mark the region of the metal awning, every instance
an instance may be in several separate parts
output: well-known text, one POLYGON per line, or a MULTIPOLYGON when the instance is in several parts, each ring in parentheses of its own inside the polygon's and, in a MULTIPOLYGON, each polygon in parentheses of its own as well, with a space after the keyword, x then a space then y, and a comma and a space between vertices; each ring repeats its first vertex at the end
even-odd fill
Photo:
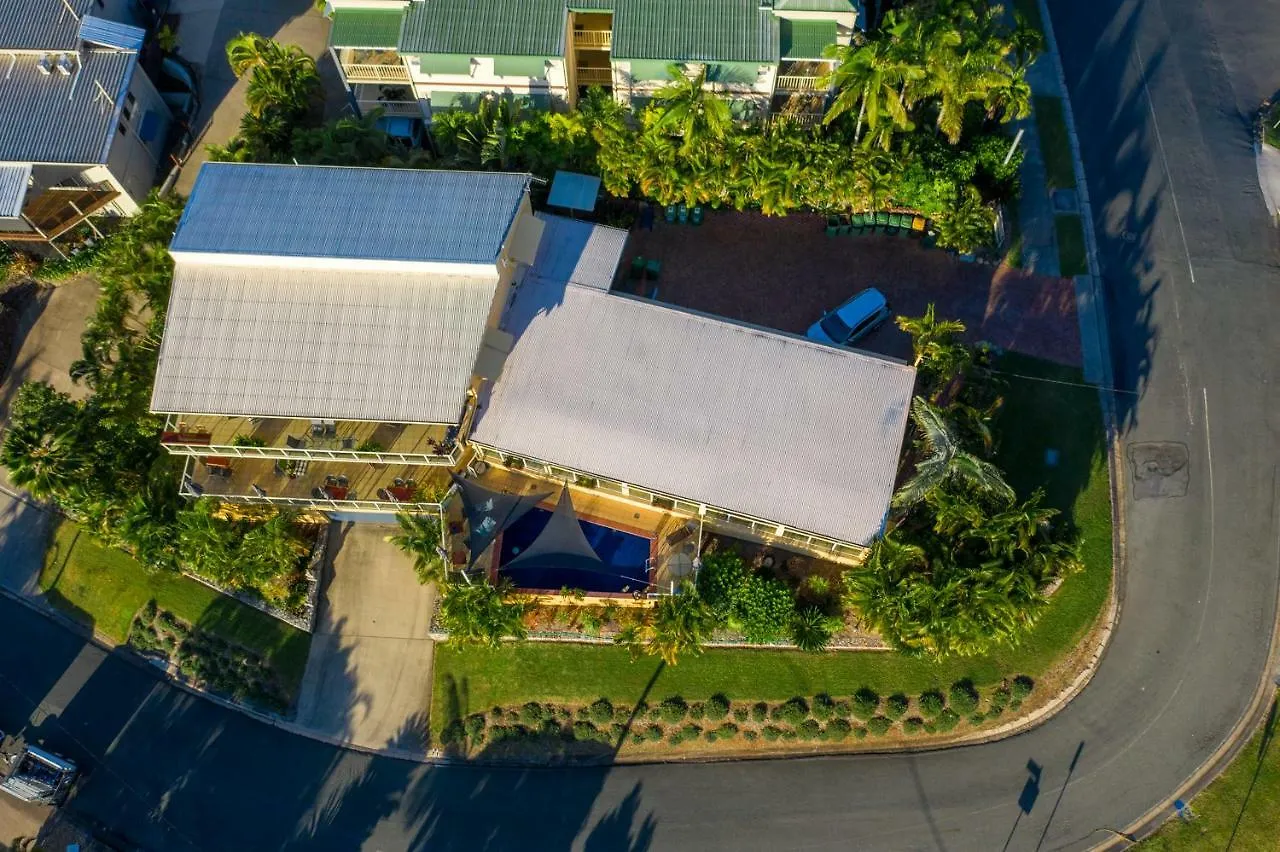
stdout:
POLYGON ((560 170, 554 176, 547 204, 550 206, 586 212, 594 211, 601 182, 600 177, 560 170))
POLYGON ((0 218, 18 218, 21 214, 29 185, 33 165, 26 163, 0 163, 0 218))

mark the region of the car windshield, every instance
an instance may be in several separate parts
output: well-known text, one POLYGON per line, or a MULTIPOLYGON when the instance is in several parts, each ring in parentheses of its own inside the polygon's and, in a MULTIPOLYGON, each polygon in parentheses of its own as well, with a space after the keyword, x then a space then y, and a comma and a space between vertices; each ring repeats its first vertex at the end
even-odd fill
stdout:
POLYGON ((822 329, 832 341, 841 343, 847 340, 853 331, 841 320, 837 314, 832 313, 821 319, 819 324, 822 329))

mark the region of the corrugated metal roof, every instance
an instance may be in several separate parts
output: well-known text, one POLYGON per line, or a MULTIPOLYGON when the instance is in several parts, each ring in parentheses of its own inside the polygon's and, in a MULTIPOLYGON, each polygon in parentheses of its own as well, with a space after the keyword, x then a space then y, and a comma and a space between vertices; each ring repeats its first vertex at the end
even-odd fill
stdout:
POLYGON ((564 39, 567 10, 563 0, 412 0, 406 18, 399 48, 404 53, 438 53, 489 56, 501 55, 555 57, 564 56, 564 39))
POLYGON ((914 382, 914 369, 896 362, 590 288, 531 281, 518 290, 508 326, 518 339, 471 435, 479 443, 849 542, 867 544, 877 535, 890 500, 914 382))
POLYGON ((494 263, 524 195, 529 175, 510 173, 217 163, 207 163, 201 168, 171 246, 172 251, 458 263, 494 263))
POLYGON ((307 270, 177 263, 153 392, 152 410, 162 412, 409 422, 456 422, 461 410, 498 277, 457 277, 416 273, 307 270))
POLYGON ((77 48, 80 18, 93 7, 94 0, 69 0, 65 4, 60 0, 5 0, 3 12, 0 16, 0 49, 65 51, 77 48))
POLYGON ((829 45, 835 44, 837 40, 837 29, 835 21, 796 21, 784 19, 780 21, 780 54, 783 59, 823 59, 823 50, 829 45))
POLYGON ((79 37, 82 41, 106 47, 136 51, 142 48, 146 35, 145 30, 138 27, 86 14, 80 22, 79 37))
POLYGON ((859 12, 861 5, 859 0, 773 0, 774 9, 780 11, 807 11, 840 13, 859 12))
POLYGON ((779 60, 779 37, 778 20, 769 9, 761 9, 758 0, 618 0, 614 13, 612 56, 617 59, 648 59, 701 62, 730 61, 773 63, 779 60))
POLYGON ((395 48, 399 42, 402 22, 405 16, 404 8, 379 9, 359 8, 338 8, 333 11, 330 35, 330 45, 336 47, 379 48, 395 48))
POLYGON ((0 165, 0 217, 11 218, 17 218, 21 213, 29 185, 32 168, 30 164, 24 163, 5 163, 0 165))
POLYGON ((548 214, 538 214, 544 226, 535 261, 529 274, 534 277, 555 281, 569 281, 582 285, 607 290, 611 287, 627 241, 628 231, 548 214))
POLYGON ((115 130, 122 100, 137 63, 137 53, 95 49, 81 52, 82 69, 67 76, 55 71, 46 75, 37 68, 38 56, 18 55, 11 73, 0 79, 0 161, 21 161, 39 163, 95 164, 105 162, 109 141, 115 130))

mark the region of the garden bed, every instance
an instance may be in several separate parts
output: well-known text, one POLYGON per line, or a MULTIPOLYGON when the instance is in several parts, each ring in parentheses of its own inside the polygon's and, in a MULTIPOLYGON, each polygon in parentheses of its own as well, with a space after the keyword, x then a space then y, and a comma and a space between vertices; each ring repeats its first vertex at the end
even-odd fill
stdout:
POLYGON ((900 691, 884 697, 867 687, 848 695, 793 696, 783 701, 734 701, 720 692, 693 703, 676 694, 651 702, 618 705, 604 697, 588 703, 526 703, 519 705, 497 705, 484 711, 454 715, 438 730, 437 749, 446 755, 489 760, 535 762, 613 757, 634 758, 752 753, 802 749, 843 750, 878 748, 907 741, 925 743, 996 727, 1032 707, 1041 698, 1030 678, 1017 675, 985 690, 960 680, 946 690, 932 689, 912 695, 900 691))

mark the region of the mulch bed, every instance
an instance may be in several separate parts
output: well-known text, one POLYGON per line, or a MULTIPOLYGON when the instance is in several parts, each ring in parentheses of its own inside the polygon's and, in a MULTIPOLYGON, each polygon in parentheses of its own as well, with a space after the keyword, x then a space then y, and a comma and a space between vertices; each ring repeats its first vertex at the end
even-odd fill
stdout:
MULTIPOLYGON (((659 213, 652 230, 632 229, 617 288, 634 292, 626 274, 635 255, 658 259, 662 264, 658 300, 801 335, 823 314, 865 287, 876 286, 884 292, 895 315, 920 315, 930 301, 936 304, 939 316, 964 320, 970 342, 982 341, 1068 365, 1080 365, 1081 358, 1074 289, 1071 280, 1027 274, 1010 268, 967 263, 939 249, 925 249, 917 239, 876 235, 826 237, 824 218, 811 213, 774 218, 755 213, 709 212, 702 226, 666 224, 659 213)), ((857 343, 860 348, 900 358, 910 355, 909 338, 890 323, 857 343)))

